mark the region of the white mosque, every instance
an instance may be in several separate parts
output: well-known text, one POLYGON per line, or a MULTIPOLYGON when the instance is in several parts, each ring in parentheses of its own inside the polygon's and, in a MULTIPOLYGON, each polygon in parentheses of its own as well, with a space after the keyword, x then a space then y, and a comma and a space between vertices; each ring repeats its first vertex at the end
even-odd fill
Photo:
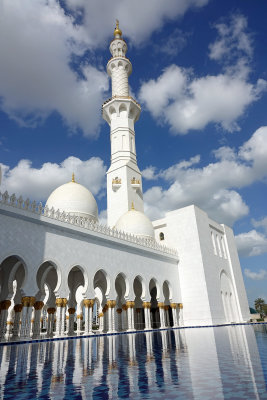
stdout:
POLYGON ((210 219, 206 212, 193 205, 169 212, 163 219, 151 222, 144 213, 142 186, 142 176, 137 164, 135 142, 135 123, 138 119, 141 111, 140 105, 129 94, 128 78, 132 71, 132 64, 126 56, 127 46, 117 22, 110 46, 112 56, 107 65, 107 71, 112 81, 112 97, 103 104, 102 113, 110 128, 111 152, 111 164, 107 174, 107 226, 99 225, 97 203, 89 190, 75 181, 75 177, 52 192, 44 207, 34 201, 24 200, 14 194, 0 193, 0 340, 19 340, 81 335, 89 335, 100 332, 110 333, 182 326, 204 326, 247 322, 250 316, 248 302, 233 233, 231 229, 210 219))

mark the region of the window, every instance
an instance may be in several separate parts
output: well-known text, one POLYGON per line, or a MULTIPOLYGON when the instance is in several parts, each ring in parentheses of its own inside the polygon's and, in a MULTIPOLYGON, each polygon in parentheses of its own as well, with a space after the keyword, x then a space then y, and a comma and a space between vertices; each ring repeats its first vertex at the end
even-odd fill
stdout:
POLYGON ((160 231, 159 238, 161 241, 164 240, 164 234, 165 233, 161 232, 160 231))
POLYGON ((215 241, 214 236, 212 231, 211 230, 211 234, 212 242, 213 246, 214 254, 217 255, 217 253, 215 241))

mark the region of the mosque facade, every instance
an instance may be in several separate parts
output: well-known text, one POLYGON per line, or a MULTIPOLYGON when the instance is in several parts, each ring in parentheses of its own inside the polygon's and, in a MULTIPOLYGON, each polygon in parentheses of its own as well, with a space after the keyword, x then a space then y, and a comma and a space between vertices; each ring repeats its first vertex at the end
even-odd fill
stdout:
POLYGON ((132 64, 126 56, 127 46, 117 23, 110 46, 111 57, 106 67, 112 82, 112 97, 103 104, 102 115, 110 126, 111 164, 107 174, 107 226, 99 224, 97 203, 89 190, 75 181, 74 174, 71 181, 59 187, 52 192, 44 206, 6 192, 0 194, 0 341, 94 334, 98 332, 108 333, 185 326, 205 326, 248 322, 250 317, 248 302, 232 229, 210 219, 206 212, 193 205, 169 212, 162 219, 151 222, 144 213, 142 185, 142 176, 137 164, 135 140, 135 123, 139 117, 142 108, 129 93, 128 78, 132 71, 132 64))

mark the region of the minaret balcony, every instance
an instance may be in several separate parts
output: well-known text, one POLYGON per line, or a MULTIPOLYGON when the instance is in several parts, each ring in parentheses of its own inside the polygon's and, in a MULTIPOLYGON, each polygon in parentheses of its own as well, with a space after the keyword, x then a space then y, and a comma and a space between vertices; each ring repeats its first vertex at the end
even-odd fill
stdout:
POLYGON ((113 191, 117 191, 121 186, 121 179, 117 178, 113 179, 112 180, 112 187, 113 191))
POLYGON ((136 190, 140 189, 141 185, 141 181, 138 179, 135 178, 131 179, 131 187, 136 190))

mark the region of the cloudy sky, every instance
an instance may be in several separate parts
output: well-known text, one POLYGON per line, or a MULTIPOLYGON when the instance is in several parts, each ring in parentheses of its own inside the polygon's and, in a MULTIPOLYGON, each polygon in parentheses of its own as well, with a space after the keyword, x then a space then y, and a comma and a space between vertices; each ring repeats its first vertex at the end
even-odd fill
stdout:
POLYGON ((123 35, 128 44, 128 55, 133 65, 133 73, 130 79, 131 92, 142 105, 142 115, 136 126, 136 137, 138 164, 143 173, 144 194, 146 213, 152 219, 160 218, 168 211, 194 203, 205 210, 214 219, 232 226, 235 233, 250 304, 259 296, 267 300, 267 111, 267 59, 266 2, 247 0, 148 0, 97 0, 0 0, 0 158, 3 176, 1 189, 45 202, 52 190, 69 180, 74 170, 78 181, 88 187, 97 198, 102 221, 106 211, 105 175, 110 159, 109 126, 101 119, 101 103, 110 96, 110 86, 105 67, 110 56, 108 47, 113 35, 115 19, 119 19, 123 35))

